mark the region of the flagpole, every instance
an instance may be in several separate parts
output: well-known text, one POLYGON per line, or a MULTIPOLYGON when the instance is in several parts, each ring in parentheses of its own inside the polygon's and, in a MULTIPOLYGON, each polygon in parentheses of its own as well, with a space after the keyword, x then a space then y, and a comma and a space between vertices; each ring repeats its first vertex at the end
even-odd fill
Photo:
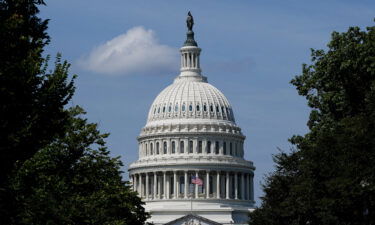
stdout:
POLYGON ((192 207, 192 195, 190 199, 191 201, 191 214, 193 214, 192 209, 193 205, 192 207))
MULTIPOLYGON (((193 196, 193 195, 192 193, 190 197, 191 205, 191 214, 193 214, 192 210, 193 208, 192 200, 193 196)), ((194 184, 192 185, 193 187, 194 189, 194 184)), ((190 187, 191 187, 191 186, 190 185, 190 187)), ((191 191, 191 188, 190 189, 191 191)))

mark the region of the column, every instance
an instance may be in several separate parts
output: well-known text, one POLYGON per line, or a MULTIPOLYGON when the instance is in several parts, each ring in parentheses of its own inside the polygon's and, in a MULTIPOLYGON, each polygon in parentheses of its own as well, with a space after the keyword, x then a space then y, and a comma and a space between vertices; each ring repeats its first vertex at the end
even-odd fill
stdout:
POLYGON ((167 186, 166 184, 167 188, 167 199, 171 199, 170 198, 171 189, 170 191, 171 180, 171 176, 167 174, 167 186))
POLYGON ((235 199, 238 199, 238 175, 237 171, 234 175, 235 181, 235 199))
POLYGON ((210 186, 210 182, 209 177, 210 179, 209 172, 210 171, 206 171, 206 198, 208 199, 209 198, 210 186))
POLYGON ((166 184, 166 171, 163 171, 163 199, 166 199, 167 195, 166 194, 167 190, 166 189, 167 185, 166 184))
POLYGON ((198 68, 198 54, 195 54, 195 68, 198 68))
POLYGON ((245 200, 245 185, 244 178, 245 174, 243 173, 242 172, 241 179, 241 199, 244 200, 245 200))
POLYGON ((220 171, 217 171, 217 177, 216 186, 217 198, 220 199, 220 171))
POLYGON ((154 176, 153 189, 153 199, 156 199, 157 197, 157 172, 154 172, 154 176))
POLYGON ((229 173, 227 170, 226 175, 226 199, 229 199, 229 182, 230 176, 229 178, 229 173))
POLYGON ((250 198, 253 202, 254 198, 254 190, 253 181, 254 175, 252 172, 249 178, 250 178, 250 198))
POLYGON ((246 196, 245 200, 249 200, 249 174, 246 173, 245 180, 245 196, 246 196))
POLYGON ((139 191, 140 195, 141 199, 144 195, 143 189, 144 191, 143 184, 143 180, 142 173, 140 173, 139 175, 140 187, 139 185, 140 193, 139 191))
POLYGON ((146 184, 146 199, 150 198, 149 197, 149 177, 147 172, 146 174, 146 178, 145 176, 146 182, 145 181, 146 184))
POLYGON ((161 191, 161 177, 158 177, 157 181, 158 179, 158 198, 161 199, 162 198, 161 191))
POLYGON ((176 194, 177 198, 181 197, 179 196, 180 192, 180 176, 177 175, 176 186, 176 194))
POLYGON ((184 198, 186 199, 187 198, 188 186, 187 171, 184 171, 184 198))
MULTIPOLYGON (((195 197, 197 200, 198 196, 198 184, 195 184, 195 197)), ((195 174, 196 178, 198 178, 198 172, 197 170, 195 174)))
POLYGON ((180 62, 181 60, 180 64, 181 62, 181 67, 183 67, 183 54, 182 54, 181 58, 180 62))
POLYGON ((174 181, 173 188, 174 188, 173 192, 174 194, 173 198, 176 199, 177 197, 177 173, 176 175, 177 171, 173 171, 173 180, 174 178, 173 183, 174 181))
POLYGON ((132 175, 134 176, 133 183, 134 181, 133 186, 133 191, 137 192, 137 175, 136 174, 132 175))

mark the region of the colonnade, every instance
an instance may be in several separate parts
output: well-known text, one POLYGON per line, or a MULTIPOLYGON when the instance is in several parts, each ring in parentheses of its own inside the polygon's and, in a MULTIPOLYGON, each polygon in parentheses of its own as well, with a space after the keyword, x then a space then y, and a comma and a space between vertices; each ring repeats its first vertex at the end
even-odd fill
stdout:
POLYGON ((130 174, 134 191, 137 191, 140 197, 146 200, 175 199, 186 199, 190 198, 197 199, 226 199, 245 200, 249 201, 253 200, 254 193, 253 188, 253 172, 214 171, 212 170, 173 170, 171 171, 159 171, 135 173, 130 174), (203 183, 202 185, 192 184, 192 176, 199 177, 203 183))
POLYGON ((195 52, 182 52, 181 57, 181 67, 184 68, 192 68, 199 69, 200 67, 200 58, 199 60, 200 51, 198 50, 195 52))

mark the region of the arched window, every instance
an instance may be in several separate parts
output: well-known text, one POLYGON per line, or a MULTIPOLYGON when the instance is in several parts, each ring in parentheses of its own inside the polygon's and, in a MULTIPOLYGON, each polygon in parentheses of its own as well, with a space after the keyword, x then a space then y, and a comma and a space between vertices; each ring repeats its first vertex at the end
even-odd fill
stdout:
POLYGON ((145 147, 145 154, 147 157, 148 153, 148 147, 146 142, 145 147))
POLYGON ((213 112, 213 105, 210 105, 210 111, 213 112))
POLYGON ((176 153, 175 152, 175 141, 172 141, 172 154, 176 153))
POLYGON ((200 106, 198 104, 196 107, 196 111, 200 111, 200 106))
POLYGON ((164 142, 163 145, 163 154, 167 154, 167 142, 164 142))
POLYGON ((193 141, 189 141, 189 153, 193 153, 193 141))
POLYGON ((184 153, 184 141, 180 141, 180 153, 184 153))
POLYGON ((153 143, 151 143, 150 146, 150 155, 153 155, 153 143))
POLYGON ((193 109, 192 105, 189 105, 189 111, 192 111, 193 109))
POLYGON ((198 153, 202 153, 202 141, 199 141, 198 144, 198 153))
POLYGON ((219 143, 217 140, 215 143, 215 154, 219 154, 219 143))
POLYGON ((207 107, 205 103, 203 107, 204 112, 208 111, 207 110, 207 107))
POLYGON ((227 153, 227 149, 226 148, 227 146, 225 141, 223 144, 223 154, 226 155, 227 153))
POLYGON ((207 153, 211 153, 211 141, 208 141, 207 144, 207 153))
POLYGON ((222 105, 221 110, 221 111, 224 115, 224 107, 222 105))
POLYGON ((159 154, 159 142, 157 142, 156 145, 156 154, 159 154))

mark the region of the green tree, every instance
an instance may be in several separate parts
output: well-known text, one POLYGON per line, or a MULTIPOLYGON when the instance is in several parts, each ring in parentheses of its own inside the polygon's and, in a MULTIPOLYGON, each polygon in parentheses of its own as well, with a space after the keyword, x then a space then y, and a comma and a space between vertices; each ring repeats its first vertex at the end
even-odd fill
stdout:
POLYGON ((97 128, 97 124, 89 123, 83 117, 84 112, 79 106, 70 110, 69 127, 63 136, 36 153, 33 157, 24 163, 11 180, 12 188, 16 196, 15 203, 17 210, 16 216, 12 218, 11 224, 74 224, 123 225, 129 224, 133 225, 144 224, 147 217, 140 199, 122 179, 120 168, 122 164, 118 158, 111 158, 105 144, 105 139, 109 134, 101 134, 97 128))
MULTIPOLYGON (((14 168, 16 162, 21 163, 32 156, 41 148, 48 144, 55 138, 64 133, 65 125, 68 115, 64 108, 71 98, 74 91, 73 82, 68 80, 67 70, 69 66, 67 62, 61 62, 59 56, 53 71, 47 71, 46 66, 48 59, 42 58, 43 48, 49 43, 49 37, 46 32, 48 20, 43 20, 37 17, 39 6, 45 3, 41 0, 0 0, 0 86, 0 185, 0 189, 4 189, 9 175, 14 168)), ((5 201, 0 201, 0 211, 5 201)))
POLYGON ((50 38, 46 32, 48 21, 38 18, 39 7, 44 5, 44 0, 0 0, 0 126, 0 224, 143 224, 147 217, 141 201, 122 179, 120 168, 122 164, 118 158, 111 158, 105 146, 104 138, 108 135, 99 133, 96 124, 91 124, 81 117, 83 111, 78 107, 68 110, 64 108, 70 100, 74 92, 73 78, 69 79, 68 70, 70 65, 58 55, 53 68, 49 69, 48 63, 49 59, 42 56, 43 49, 49 42, 50 38))
POLYGON ((309 105, 312 109, 308 123, 309 131, 305 136, 293 136, 290 141, 296 147, 289 153, 283 152, 275 156, 276 170, 267 177, 263 188, 265 193, 260 207, 250 214, 250 224, 290 224, 328 224, 332 225, 353 224, 375 224, 375 171, 372 165, 375 159, 375 27, 371 26, 364 31, 357 27, 351 27, 344 33, 333 32, 331 40, 328 45, 328 50, 312 50, 312 65, 303 65, 302 74, 294 78, 291 82, 297 89, 300 95, 305 96, 309 105))

